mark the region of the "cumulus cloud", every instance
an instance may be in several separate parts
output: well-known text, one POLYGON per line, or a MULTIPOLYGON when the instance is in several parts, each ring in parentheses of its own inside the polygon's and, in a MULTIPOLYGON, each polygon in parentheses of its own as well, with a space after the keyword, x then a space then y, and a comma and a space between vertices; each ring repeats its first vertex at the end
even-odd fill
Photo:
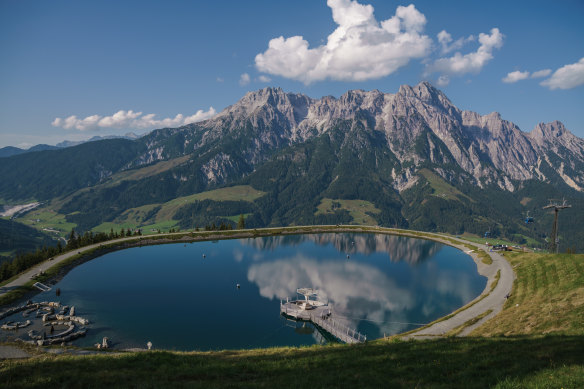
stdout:
POLYGON ((447 75, 440 75, 436 81, 437 86, 443 87, 448 85, 450 81, 450 77, 447 75))
POLYGON ((259 81, 262 82, 270 82, 271 80, 271 78, 267 76, 263 75, 260 75, 258 78, 259 81))
POLYGON ((584 84, 584 58, 581 58, 577 63, 565 65, 554 72, 551 77, 541 82, 540 85, 545 86, 552 90, 557 89, 570 89, 584 84))
POLYGON ((508 83, 515 83, 515 82, 529 78, 530 73, 527 71, 523 72, 519 71, 515 71, 508 73, 502 80, 503 82, 508 83))
POLYGON ((247 73, 242 73, 239 80, 239 85, 242 86, 244 86, 250 83, 250 75, 247 73))
MULTIPOLYGON (((493 50, 502 47, 504 36, 497 27, 490 30, 490 34, 480 33, 478 39, 480 45, 477 51, 462 55, 460 52, 456 52, 453 56, 449 57, 440 58, 427 66, 426 73, 440 73, 444 75, 461 75, 469 73, 479 73, 485 65, 493 58, 493 50)), ((443 34, 442 41, 448 43, 452 38, 443 34)))
POLYGON ((196 122, 208 119, 216 115, 216 110, 211 106, 208 111, 198 110, 195 114, 188 116, 178 114, 173 118, 157 119, 155 114, 147 114, 145 115, 141 112, 127 111, 121 110, 110 116, 91 115, 84 118, 79 118, 74 115, 64 118, 55 118, 51 125, 55 127, 61 127, 65 129, 73 129, 81 131, 99 130, 108 128, 119 129, 149 129, 167 127, 177 127, 196 122))
POLYGON ((531 76, 531 78, 541 78, 546 77, 551 74, 552 70, 550 69, 544 69, 542 70, 533 72, 531 76))
POLYGON ((441 53, 446 54, 453 51, 461 49, 466 43, 474 41, 476 39, 474 35, 470 35, 469 37, 465 38, 460 38, 455 41, 453 41, 451 34, 443 30, 436 35, 441 46, 441 53))
POLYGON ((372 5, 363 5, 351 0, 328 0, 327 5, 331 8, 333 19, 338 26, 328 37, 326 44, 311 48, 303 36, 281 37, 271 39, 265 52, 255 55, 255 66, 261 72, 301 81, 307 84, 328 79, 351 81, 360 81, 384 77, 407 65, 411 59, 424 57, 429 53, 431 46, 431 38, 422 34, 426 21, 425 16, 416 9, 414 5, 397 7, 395 15, 386 20, 379 22, 375 19, 372 5))

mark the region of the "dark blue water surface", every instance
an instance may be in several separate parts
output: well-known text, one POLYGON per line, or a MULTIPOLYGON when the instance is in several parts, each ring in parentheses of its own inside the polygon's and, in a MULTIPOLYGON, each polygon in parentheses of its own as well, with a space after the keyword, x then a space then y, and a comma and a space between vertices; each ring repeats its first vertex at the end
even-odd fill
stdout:
MULTIPOLYGON (((486 278, 477 274, 476 266, 470 257, 456 249, 430 241, 385 235, 361 234, 313 234, 140 247, 114 252, 92 260, 72 270, 54 287, 61 290, 60 303, 76 306, 77 314, 91 320, 88 335, 74 343, 81 346, 97 343, 106 335, 117 348, 142 347, 150 340, 156 348, 184 350, 230 349, 290 345, 306 345, 323 342, 323 336, 309 324, 302 326, 286 320, 279 315, 279 298, 296 297, 296 289, 300 287, 318 288, 324 298, 329 300, 336 316, 372 339, 413 329, 447 314, 475 298, 486 286, 486 278)), ((36 300, 55 300, 54 291, 37 295, 36 300)))

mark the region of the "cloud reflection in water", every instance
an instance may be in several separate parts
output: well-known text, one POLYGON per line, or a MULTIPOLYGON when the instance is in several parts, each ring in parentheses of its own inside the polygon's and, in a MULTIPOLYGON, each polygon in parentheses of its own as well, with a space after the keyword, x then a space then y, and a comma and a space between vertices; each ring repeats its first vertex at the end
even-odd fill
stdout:
POLYGON ((307 240, 323 245, 332 244, 341 252, 343 247, 366 255, 359 260, 343 260, 339 258, 318 258, 299 252, 293 255, 269 261, 252 263, 248 269, 247 279, 258 286, 261 296, 270 299, 278 299, 295 296, 298 287, 313 287, 319 289, 321 296, 333 304, 335 314, 346 318, 346 324, 356 327, 364 321, 376 327, 377 335, 396 333, 411 327, 408 323, 421 321, 425 323, 451 311, 447 304, 460 306, 473 299, 477 294, 476 279, 467 276, 466 272, 454 267, 440 266, 433 261, 426 261, 440 251, 444 246, 428 241, 384 235, 358 234, 320 234, 316 235, 294 236, 291 243, 285 236, 251 240, 253 246, 272 247, 289 243, 295 245, 307 240), (401 267, 399 272, 393 272, 378 261, 368 261, 366 256, 379 252, 389 253, 389 259, 400 258, 411 265, 407 268, 401 267))

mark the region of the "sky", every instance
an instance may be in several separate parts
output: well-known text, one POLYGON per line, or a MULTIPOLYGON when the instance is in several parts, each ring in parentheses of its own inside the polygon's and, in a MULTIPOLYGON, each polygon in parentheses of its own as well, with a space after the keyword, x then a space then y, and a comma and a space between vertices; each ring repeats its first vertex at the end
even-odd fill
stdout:
POLYGON ((0 146, 28 147, 43 143, 48 144, 131 132, 142 134, 156 128, 174 127, 209 118, 240 99, 247 92, 270 86, 316 98, 329 95, 338 97, 350 89, 377 90, 387 93, 396 93, 402 84, 415 85, 425 80, 442 90, 457 107, 485 115, 495 111, 527 133, 538 123, 560 120, 575 136, 584 137, 584 0, 542 1, 390 1, 386 0, 204 1, 32 1, 0 0, 0 146))

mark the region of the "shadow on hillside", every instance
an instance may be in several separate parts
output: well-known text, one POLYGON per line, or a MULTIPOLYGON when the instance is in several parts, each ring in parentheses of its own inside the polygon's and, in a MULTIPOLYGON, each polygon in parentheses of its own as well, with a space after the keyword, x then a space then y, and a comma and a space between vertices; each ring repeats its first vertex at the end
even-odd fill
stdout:
POLYGON ((207 385, 214 386, 260 386, 273 387, 285 383, 294 387, 306 386, 311 387, 415 387, 490 387, 502 382, 513 385, 532 386, 542 385, 571 387, 584 380, 584 336, 548 336, 544 337, 480 338, 453 338, 428 341, 390 342, 378 341, 364 345, 293 348, 205 353, 144 352, 113 357, 104 356, 31 360, 5 367, 2 372, 12 387, 34 385, 34 377, 38 377, 37 383, 80 386, 108 385, 123 386, 207 385))

